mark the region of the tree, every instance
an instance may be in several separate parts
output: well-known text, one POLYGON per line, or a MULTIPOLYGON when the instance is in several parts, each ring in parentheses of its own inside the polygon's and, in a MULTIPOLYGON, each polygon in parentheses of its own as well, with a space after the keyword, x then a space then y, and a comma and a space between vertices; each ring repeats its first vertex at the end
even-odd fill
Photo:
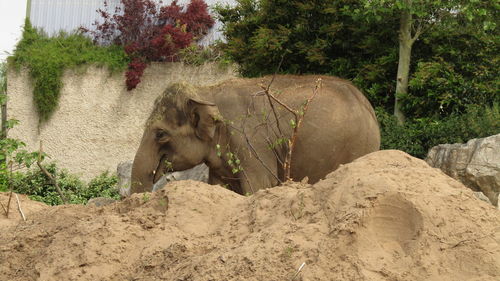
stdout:
POLYGON ((352 17, 352 9, 362 9, 359 1, 347 0, 326 1, 320 0, 295 0, 289 1, 277 0, 238 0, 236 6, 220 6, 215 9, 223 25, 223 32, 227 39, 224 49, 231 59, 237 62, 241 67, 242 74, 246 76, 257 76, 274 72, 281 60, 281 72, 288 73, 326 73, 348 78, 355 78, 366 64, 391 53, 393 27, 395 22, 388 21, 383 23, 359 25, 358 20, 352 17))
POLYGON ((362 0, 364 7, 362 14, 369 21, 381 22, 391 18, 399 18, 399 32, 398 36, 399 44, 399 57, 397 74, 396 79, 396 95, 394 101, 394 114, 397 118, 399 123, 403 123, 405 119, 400 102, 400 97, 408 94, 408 89, 412 49, 414 44, 423 33, 437 26, 451 24, 459 22, 465 23, 464 18, 470 22, 481 23, 484 30, 492 30, 496 28, 496 24, 494 20, 498 18, 498 12, 500 4, 498 0, 489 1, 469 0, 451 0, 447 1, 437 0, 362 0))
POLYGON ((409 83, 409 94, 401 97, 401 104, 402 110, 409 119, 422 118, 430 118, 437 119, 444 118, 452 114, 461 114, 466 112, 469 105, 491 106, 496 103, 500 105, 500 96, 498 92, 500 85, 500 55, 500 36, 492 32, 477 31, 473 26, 469 27, 442 26, 421 35, 419 42, 412 50, 412 56, 411 75, 409 83))

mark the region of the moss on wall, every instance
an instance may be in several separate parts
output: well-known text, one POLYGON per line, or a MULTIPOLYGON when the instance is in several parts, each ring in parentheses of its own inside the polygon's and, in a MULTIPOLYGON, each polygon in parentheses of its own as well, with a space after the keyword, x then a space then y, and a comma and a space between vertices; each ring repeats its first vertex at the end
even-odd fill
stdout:
POLYGON ((8 58, 9 65, 19 70, 23 66, 28 68, 30 75, 33 80, 33 95, 40 122, 47 121, 56 109, 58 104, 61 89, 63 85, 62 80, 62 76, 65 69, 88 65, 106 66, 111 72, 125 70, 129 60, 122 47, 118 46, 98 47, 88 38, 78 33, 69 34, 65 33, 61 33, 57 36, 53 37, 46 36, 43 32, 32 27, 31 23, 26 19, 23 31, 23 35, 12 56, 8 58))

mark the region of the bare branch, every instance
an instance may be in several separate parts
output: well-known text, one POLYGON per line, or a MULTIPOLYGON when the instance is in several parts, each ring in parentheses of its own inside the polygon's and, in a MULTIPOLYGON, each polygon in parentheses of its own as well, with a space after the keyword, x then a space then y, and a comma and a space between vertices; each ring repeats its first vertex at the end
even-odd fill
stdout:
POLYGON ((22 210, 19 198, 17 194, 15 194, 18 206, 18 209, 24 221, 26 221, 26 218, 22 210))
POLYGON ((274 145, 268 137, 265 138, 265 139, 268 145, 273 152, 277 160, 282 167, 284 164, 284 163, 280 157, 277 153, 273 146, 274 146, 274 145))
POLYGON ((282 183, 282 182, 279 178, 272 170, 261 158, 252 144, 245 130, 245 121, 242 125, 242 129, 240 130, 236 129, 236 131, 238 131, 243 135, 248 146, 252 152, 252 153, 254 156, 273 177, 280 183, 282 183))
POLYGON ((46 170, 46 168, 41 164, 42 160, 41 154, 42 155, 43 154, 42 143, 40 140, 40 145, 38 157, 37 162, 37 164, 40 169, 49 179, 51 183, 55 186, 56 190, 61 198, 64 204, 67 204, 67 201, 60 188, 57 182, 57 181, 52 174, 46 170))
MULTIPOLYGON (((273 95, 271 94, 267 88, 261 85, 261 87, 264 91, 265 94, 274 101, 276 102, 284 108, 293 114, 297 117, 297 112, 284 103, 278 99, 273 95)), ((271 102, 270 102, 271 104, 273 103, 271 102)), ((278 122, 279 124, 279 121, 278 122)))
POLYGON ((8 185, 10 190, 9 197, 7 205, 6 217, 8 218, 8 216, 10 209, 10 204, 13 192, 13 188, 11 183, 12 167, 12 162, 9 162, 10 172, 8 178, 8 185))
POLYGON ((286 181, 291 180, 291 167, 292 155, 296 141, 297 135, 298 135, 298 131, 302 123, 310 102, 317 96, 318 90, 321 87, 322 81, 320 77, 316 82, 316 84, 312 96, 306 100, 301 112, 295 114, 296 122, 291 138, 289 141, 289 146, 285 160, 284 166, 285 176, 286 181))
POLYGON ((251 183, 249 180, 248 176, 245 171, 246 170, 242 170, 242 172, 246 181, 248 184, 251 190, 252 194, 256 193, 255 192, 251 183))
POLYGON ((423 32, 423 20, 419 20, 418 23, 417 27, 416 27, 414 35, 411 38, 411 44, 413 44, 419 37, 423 32))
POLYGON ((7 214, 7 211, 3 204, 0 202, 0 205, 4 211, 5 214, 7 214))
POLYGON ((9 213, 10 209, 10 204, 13 192, 11 188, 9 195, 9 197, 7 205, 6 217, 8 218, 9 213))

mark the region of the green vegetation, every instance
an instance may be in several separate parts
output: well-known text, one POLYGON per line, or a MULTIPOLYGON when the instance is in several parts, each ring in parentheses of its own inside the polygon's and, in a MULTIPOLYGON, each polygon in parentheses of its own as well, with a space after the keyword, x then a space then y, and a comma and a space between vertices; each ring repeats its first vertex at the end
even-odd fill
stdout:
MULTIPOLYGON (((5 97, 6 92, 7 88, 7 84, 6 69, 6 64, 2 62, 0 62, 0 96, 5 97)), ((2 99, 1 101, 0 99, 0 104, 4 104, 5 101, 2 99)))
POLYGON ((443 118, 438 119, 428 118, 420 118, 409 120, 402 125, 399 125, 395 116, 389 114, 380 108, 377 111, 377 116, 381 125, 382 149, 397 149, 402 150, 416 157, 423 158, 427 155, 428 149, 438 144, 451 143, 464 143, 471 139, 489 136, 500 133, 500 104, 497 103, 490 107, 486 107, 475 105, 469 105, 464 113, 455 113, 443 118))
POLYGON ((213 44, 208 46, 200 46, 193 44, 186 48, 179 50, 180 61, 186 64, 191 65, 199 66, 208 63, 217 63, 220 68, 225 69, 233 63, 225 54, 221 49, 222 43, 217 42, 213 44))
MULTIPOLYGON (((13 171, 25 168, 29 168, 35 161, 38 157, 38 153, 34 152, 29 152, 24 149, 25 143, 17 139, 9 138, 7 135, 8 131, 19 122, 16 120, 8 120, 1 124, 2 130, 0 136, 0 191, 7 191, 13 175, 13 171)), ((7 102, 7 88, 6 65, 5 63, 0 63, 0 108, 7 102)))
POLYGON ((34 99, 41 122, 48 120, 57 107, 61 89, 63 85, 61 80, 64 70, 88 65, 106 66, 112 71, 121 71, 125 69, 129 61, 122 47, 115 46, 103 47, 99 47, 93 44, 92 40, 80 34, 70 34, 62 33, 54 37, 48 37, 43 32, 33 28, 28 19, 26 19, 22 38, 18 44, 14 53, 9 59, 9 64, 19 70, 23 66, 28 68, 30 75, 33 80, 34 93, 34 99))
POLYGON ((415 156, 424 157, 429 148, 437 143, 464 141, 473 138, 500 133, 500 127, 486 115, 494 116, 500 102, 500 66, 499 59, 500 47, 498 1, 414 1, 410 0, 372 1, 366 0, 304 1, 238 0, 236 6, 219 6, 216 10, 224 25, 223 30, 228 42, 221 47, 228 57, 240 65, 243 76, 256 76, 274 73, 280 64, 279 73, 305 74, 310 73, 335 75, 351 80, 363 91, 377 110, 381 123, 383 148, 395 148, 407 151, 415 156), (397 123, 392 115, 398 115, 397 123), (397 66, 404 66, 403 71, 397 66))
MULTIPOLYGON (((56 179, 60 188, 70 204, 85 204, 89 199, 97 197, 107 197, 115 199, 121 198, 116 188, 117 177, 106 172, 93 179, 87 185, 74 175, 70 174, 65 170, 58 169, 54 163, 46 165, 47 171, 53 175, 56 179)), ((30 199, 42 202, 51 205, 58 205, 63 203, 54 186, 46 175, 38 169, 33 169, 25 173, 19 172, 14 173, 11 183, 14 191, 18 193, 27 194, 30 199)))
MULTIPOLYGON (((35 164, 39 158, 41 163, 46 156, 37 152, 30 152, 25 149, 25 143, 17 139, 4 136, 0 140, 0 192, 12 191, 29 195, 30 199, 43 202, 50 205, 58 205, 64 203, 48 176, 38 168, 28 169, 35 164)), ((54 177, 68 202, 72 204, 85 204, 89 199, 97 197, 107 197, 115 199, 120 198, 117 188, 116 190, 117 177, 106 172, 93 179, 87 185, 74 175, 69 174, 67 171, 58 169, 54 163, 43 165, 49 173, 54 177)), ((18 120, 8 120, 5 125, 7 131, 17 124, 18 120)), ((5 95, 0 95, 0 101, 5 102, 5 95)))

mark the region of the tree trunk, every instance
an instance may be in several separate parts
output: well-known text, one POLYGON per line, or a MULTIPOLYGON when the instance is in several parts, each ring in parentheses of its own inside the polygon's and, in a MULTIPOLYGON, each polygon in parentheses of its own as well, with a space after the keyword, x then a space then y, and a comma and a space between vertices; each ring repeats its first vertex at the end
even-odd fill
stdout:
POLYGON ((399 38, 399 58, 397 75, 396 88, 396 92, 394 108, 394 114, 397 119, 399 124, 403 124, 405 120, 405 116, 401 110, 398 95, 408 93, 408 85, 410 64, 411 56, 411 52, 413 41, 411 32, 412 22, 412 16, 410 12, 411 0, 405 0, 406 4, 408 5, 408 9, 403 11, 401 17, 400 23, 399 38))

